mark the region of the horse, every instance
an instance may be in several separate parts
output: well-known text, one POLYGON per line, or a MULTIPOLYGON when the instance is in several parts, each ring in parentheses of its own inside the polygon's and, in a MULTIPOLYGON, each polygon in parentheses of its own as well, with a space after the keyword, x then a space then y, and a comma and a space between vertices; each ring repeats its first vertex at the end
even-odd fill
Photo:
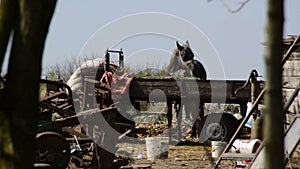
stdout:
POLYGON ((207 76, 206 71, 204 67, 199 61, 194 59, 194 54, 191 49, 188 41, 186 41, 186 44, 180 45, 177 40, 176 43, 177 48, 175 49, 174 50, 170 60, 170 62, 167 68, 167 72, 171 74, 176 72, 180 70, 183 70, 184 72, 184 76, 187 77, 196 77, 201 79, 202 80, 206 80, 207 76))
MULTIPOLYGON (((175 48, 171 57, 170 62, 167 68, 167 73, 171 74, 182 73, 183 71, 183 77, 195 77, 200 79, 201 80, 206 80, 207 76, 206 71, 204 67, 199 61, 194 59, 194 54, 190 47, 189 43, 187 40, 185 44, 181 45, 176 40, 176 47, 178 48, 175 48)), ((182 109, 180 105, 184 106, 185 112, 185 119, 191 122, 197 118, 195 112, 198 116, 200 106, 200 104, 198 108, 198 104, 194 102, 193 98, 192 98, 187 97, 182 100, 178 102, 175 103, 177 120, 178 126, 181 126, 182 114, 182 109)), ((169 114, 170 118, 173 116, 169 114)), ((193 124, 188 124, 191 125, 192 128, 193 124)), ((181 136, 181 131, 180 134, 181 136)))

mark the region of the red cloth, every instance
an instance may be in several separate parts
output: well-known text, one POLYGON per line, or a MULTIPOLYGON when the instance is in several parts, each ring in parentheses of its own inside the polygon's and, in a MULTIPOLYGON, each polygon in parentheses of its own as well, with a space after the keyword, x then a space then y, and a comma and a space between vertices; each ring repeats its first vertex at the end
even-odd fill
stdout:
POLYGON ((114 75, 111 82, 111 86, 112 94, 121 94, 121 95, 125 93, 126 89, 129 87, 131 80, 135 77, 131 74, 124 74, 121 76, 114 75))

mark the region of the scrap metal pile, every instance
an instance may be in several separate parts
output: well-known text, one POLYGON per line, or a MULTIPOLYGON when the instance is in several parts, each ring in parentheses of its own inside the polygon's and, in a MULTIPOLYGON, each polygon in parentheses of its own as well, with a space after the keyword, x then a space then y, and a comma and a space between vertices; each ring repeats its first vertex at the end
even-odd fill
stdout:
MULTIPOLYGON (((102 123, 106 123, 119 132, 126 132, 134 130, 134 122, 128 120, 121 116, 113 103, 111 89, 111 84, 119 85, 113 78, 113 74, 117 67, 116 65, 110 64, 103 59, 95 59, 84 62, 75 72, 71 77, 67 84, 58 81, 44 80, 40 81, 41 91, 39 103, 40 109, 38 131, 36 138, 36 163, 47 163, 56 168, 65 168, 68 166, 71 168, 81 168, 105 166, 110 168, 114 168, 113 164, 114 154, 105 150, 100 146, 108 143, 112 144, 116 144, 119 138, 104 132, 102 123), (100 114, 103 119, 95 122, 99 118, 100 114)), ((126 77, 118 77, 118 82, 125 82, 119 79, 126 79, 125 81, 128 85, 131 79, 126 77)), ((126 88, 126 84, 124 88, 119 88, 118 92, 123 93, 126 88)), ((122 51, 118 51, 120 55, 123 55, 122 51)))

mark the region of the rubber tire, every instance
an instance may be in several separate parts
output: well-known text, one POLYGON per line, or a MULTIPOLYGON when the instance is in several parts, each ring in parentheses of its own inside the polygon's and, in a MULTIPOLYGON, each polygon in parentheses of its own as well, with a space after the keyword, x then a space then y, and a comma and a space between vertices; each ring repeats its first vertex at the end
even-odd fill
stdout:
POLYGON ((48 152, 44 154, 44 159, 43 161, 39 161, 37 157, 36 159, 36 163, 41 163, 41 162, 49 164, 54 168, 57 169, 64 169, 68 166, 71 154, 70 147, 69 143, 66 141, 64 137, 57 133, 53 132, 49 131, 51 132, 45 132, 37 135, 35 142, 36 146, 36 151, 46 151, 48 152))
POLYGON ((199 143, 205 145, 211 145, 212 140, 213 141, 229 141, 235 132, 238 127, 239 123, 239 122, 232 114, 226 113, 211 113, 206 116, 200 120, 199 125, 199 143), (214 132, 218 135, 214 137, 212 137, 208 136, 209 130, 214 130, 214 132), (220 132, 215 132, 214 128, 212 127, 218 128, 220 132))

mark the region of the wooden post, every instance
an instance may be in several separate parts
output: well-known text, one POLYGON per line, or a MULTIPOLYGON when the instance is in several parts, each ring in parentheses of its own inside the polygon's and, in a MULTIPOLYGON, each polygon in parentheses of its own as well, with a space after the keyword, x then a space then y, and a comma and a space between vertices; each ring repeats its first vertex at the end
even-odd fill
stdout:
MULTIPOLYGON (((261 138, 257 138, 259 137, 259 133, 261 133, 263 132, 260 132, 261 128, 260 129, 257 123, 257 118, 259 118, 258 115, 258 107, 257 105, 254 107, 255 111, 254 109, 252 117, 251 121, 252 119, 251 135, 251 139, 263 139, 261 138)), ((256 77, 253 76, 251 79, 251 101, 252 105, 253 105, 257 97, 258 93, 258 85, 256 77)))

